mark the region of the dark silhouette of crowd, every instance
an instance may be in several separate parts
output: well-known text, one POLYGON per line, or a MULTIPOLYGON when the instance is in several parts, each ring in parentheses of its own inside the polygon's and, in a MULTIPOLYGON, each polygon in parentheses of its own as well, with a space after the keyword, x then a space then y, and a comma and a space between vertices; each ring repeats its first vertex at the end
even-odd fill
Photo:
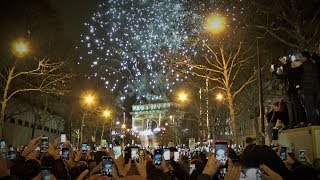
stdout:
MULTIPOLYGON (((166 160, 162 157, 160 165, 154 165, 154 158, 155 148, 139 148, 139 158, 135 160, 130 159, 126 160, 126 156, 121 155, 116 158, 112 148, 101 147, 100 149, 89 149, 84 152, 80 149, 73 147, 68 140, 63 144, 58 137, 53 144, 49 144, 48 149, 41 153, 38 147, 41 143, 41 137, 31 140, 26 147, 19 148, 14 152, 16 156, 11 159, 4 155, 5 150, 2 151, 3 156, 0 156, 0 175, 1 179, 29 179, 36 180, 59 179, 64 180, 74 179, 78 180, 87 179, 138 179, 163 180, 167 179, 190 180, 196 179, 200 180, 219 179, 233 180, 244 179, 270 179, 274 180, 289 179, 305 179, 312 180, 320 178, 320 162, 318 158, 312 163, 307 161, 301 162, 288 152, 285 152, 285 161, 280 158, 281 145, 274 149, 265 145, 257 145, 252 138, 247 138, 245 149, 235 151, 232 147, 227 148, 227 162, 224 166, 222 162, 217 160, 216 155, 212 153, 215 146, 207 147, 200 146, 195 148, 167 147, 170 151, 170 158, 166 160), (70 154, 67 158, 60 155, 61 149, 67 149, 70 154), (104 175, 102 171, 104 167, 113 167, 107 170, 109 176, 104 175), (108 159, 112 164, 105 166, 104 159, 108 159), (175 154, 179 154, 179 159, 175 158, 175 154)), ((124 146, 121 152, 123 154, 124 146)))

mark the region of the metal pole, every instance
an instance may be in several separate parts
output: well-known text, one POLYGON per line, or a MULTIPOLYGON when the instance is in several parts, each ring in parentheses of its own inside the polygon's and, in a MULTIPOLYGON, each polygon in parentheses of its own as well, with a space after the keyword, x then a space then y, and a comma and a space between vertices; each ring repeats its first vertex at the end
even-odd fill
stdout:
MULTIPOLYGON (((258 80, 259 96, 259 103, 260 117, 260 121, 261 127, 260 131, 263 135, 264 133, 265 128, 264 119, 264 110, 263 95, 262 84, 262 80, 261 67, 260 62, 259 45, 259 38, 257 38, 257 50, 258 66, 258 80)), ((261 135, 261 143, 264 144, 265 144, 265 140, 264 136, 261 135)))
POLYGON ((82 144, 83 140, 83 132, 84 122, 86 110, 83 114, 81 124, 80 130, 80 134, 79 145, 82 144))
POLYGON ((105 126, 106 120, 104 120, 103 127, 101 135, 101 138, 100 141, 101 139, 100 144, 102 142, 105 129, 105 126))
POLYGON ((202 90, 200 87, 199 94, 199 107, 200 105, 199 110, 199 114, 200 128, 200 136, 198 140, 201 141, 202 135, 202 106, 201 101, 202 103, 201 99, 202 101, 202 90))
POLYGON ((207 137, 209 140, 210 136, 210 132, 209 121, 209 80, 210 79, 206 78, 206 119, 207 133, 207 137))

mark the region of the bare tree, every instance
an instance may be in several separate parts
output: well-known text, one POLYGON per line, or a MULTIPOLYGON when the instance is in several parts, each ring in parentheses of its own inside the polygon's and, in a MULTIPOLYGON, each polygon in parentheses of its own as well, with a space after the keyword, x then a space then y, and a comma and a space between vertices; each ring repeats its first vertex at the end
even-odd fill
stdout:
POLYGON ((37 60, 37 64, 35 68, 30 68, 30 70, 20 71, 16 71, 16 64, 15 64, 7 70, 7 74, 5 75, 1 73, 0 75, 5 81, 3 89, 3 94, 1 103, 0 124, 0 138, 2 135, 2 131, 4 120, 6 106, 8 101, 14 96, 20 93, 27 92, 33 92, 48 93, 52 94, 61 95, 65 94, 67 91, 66 85, 66 81, 70 80, 73 74, 69 72, 64 72, 63 69, 65 67, 66 63, 62 61, 60 62, 52 62, 45 58, 41 60, 37 60), (11 86, 14 81, 20 81, 18 82, 24 81, 24 83, 19 83, 19 86, 11 86))
POLYGON ((231 49, 233 48, 227 50, 222 46, 219 47, 217 52, 211 48, 206 44, 203 45, 208 49, 210 55, 204 55, 204 60, 200 61, 195 59, 192 59, 188 56, 184 56, 182 60, 176 60, 174 63, 179 67, 186 67, 184 68, 178 68, 184 73, 188 73, 195 76, 204 78, 214 82, 216 84, 215 88, 225 93, 227 104, 229 111, 233 135, 235 142, 238 142, 238 136, 236 125, 237 124, 236 119, 235 108, 234 104, 235 102, 235 98, 245 87, 257 79, 255 78, 256 72, 242 73, 245 64, 254 57, 254 55, 245 57, 246 56, 244 52, 242 52, 242 45, 241 41, 236 49, 231 49))
POLYGON ((251 16, 247 18, 254 19, 251 26, 264 31, 268 34, 275 39, 292 49, 304 50, 307 49, 311 51, 319 51, 320 45, 320 41, 319 37, 320 33, 319 29, 320 27, 320 12, 319 8, 320 2, 311 0, 310 1, 294 0, 264 0, 260 1, 255 1, 247 5, 248 9, 252 9, 249 14, 251 16), (258 15, 254 15, 253 13, 258 13, 258 15))

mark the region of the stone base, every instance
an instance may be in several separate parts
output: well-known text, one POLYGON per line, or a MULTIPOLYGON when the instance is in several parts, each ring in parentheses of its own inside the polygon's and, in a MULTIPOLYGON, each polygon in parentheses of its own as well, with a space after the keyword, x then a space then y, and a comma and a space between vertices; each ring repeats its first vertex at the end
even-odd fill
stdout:
POLYGON ((311 164, 315 158, 320 158, 320 126, 309 126, 311 127, 306 127, 300 128, 290 129, 282 131, 279 135, 279 144, 288 148, 289 152, 291 150, 294 154, 297 160, 298 159, 299 161, 299 151, 301 150, 305 150, 307 159, 311 164))

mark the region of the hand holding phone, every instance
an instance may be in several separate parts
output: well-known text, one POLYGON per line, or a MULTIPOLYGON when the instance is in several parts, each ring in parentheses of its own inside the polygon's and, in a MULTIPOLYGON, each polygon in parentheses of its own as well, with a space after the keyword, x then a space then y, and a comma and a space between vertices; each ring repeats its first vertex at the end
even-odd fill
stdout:
POLYGON ((283 161, 287 159, 287 147, 281 147, 280 154, 281 161, 282 159, 283 161))
POLYGON ((69 160, 69 148, 62 148, 62 150, 61 159, 65 160, 69 160))
POLYGON ((154 164, 157 165, 161 165, 162 160, 163 150, 161 149, 156 149, 154 153, 154 164))
POLYGON ((163 157, 165 161, 170 161, 170 149, 169 148, 165 148, 164 150, 163 148, 163 157))
POLYGON ((82 143, 81 148, 82 154, 86 154, 86 153, 88 149, 87 143, 82 143))
POLYGON ((121 154, 121 146, 114 146, 113 149, 115 157, 115 159, 119 159, 118 158, 121 154))
POLYGON ((49 138, 47 137, 41 137, 40 150, 41 153, 47 152, 47 150, 49 147, 49 138))
POLYGON ((180 157, 178 156, 180 155, 178 151, 175 151, 174 154, 174 161, 177 162, 178 162, 180 157))
POLYGON ((66 134, 65 133, 61 133, 61 138, 60 136, 61 142, 61 143, 65 143, 66 141, 66 134))
POLYGON ((136 160, 138 163, 139 157, 139 148, 137 147, 131 147, 131 158, 132 160, 136 160))
POLYGON ((301 162, 305 162, 306 160, 306 155, 305 150, 300 150, 299 152, 300 160, 301 162))
POLYGON ((113 159, 111 157, 103 156, 102 159, 102 168, 101 175, 105 176, 112 177, 112 171, 113 159))
POLYGON ((228 156, 228 143, 225 141, 216 141, 215 144, 215 154, 216 160, 223 163, 223 166, 227 166, 228 156))
POLYGON ((190 164, 190 168, 189 175, 191 175, 193 171, 194 171, 196 167, 195 168, 195 164, 190 164))

